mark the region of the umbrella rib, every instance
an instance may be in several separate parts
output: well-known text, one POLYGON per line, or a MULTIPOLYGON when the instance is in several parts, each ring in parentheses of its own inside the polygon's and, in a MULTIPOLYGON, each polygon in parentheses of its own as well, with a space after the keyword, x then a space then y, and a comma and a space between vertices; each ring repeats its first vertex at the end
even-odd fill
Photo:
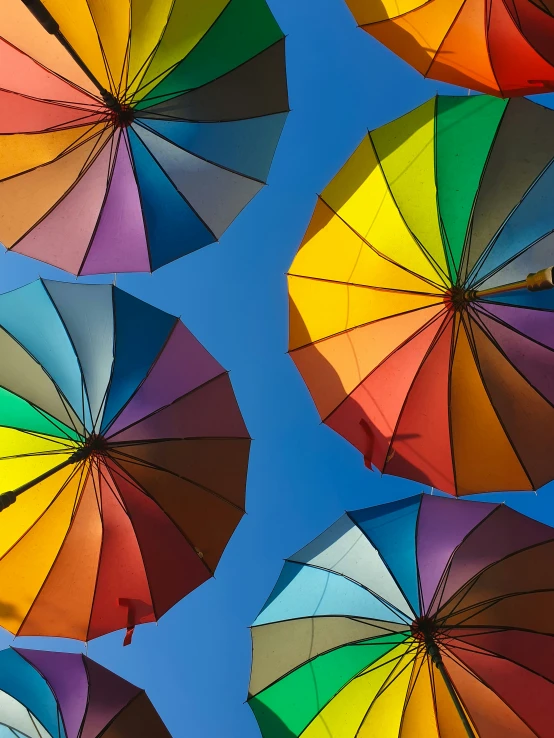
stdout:
POLYGON ((13 44, 0 34, 0 38, 8 45, 17 51, 17 52, 26 57, 39 67, 79 92, 89 97, 98 104, 100 102, 99 98, 95 97, 91 92, 46 66, 28 53, 13 44))
MULTIPOLYGON (((475 671, 468 666, 449 651, 448 656, 461 668, 469 675, 475 679, 494 694, 502 703, 506 705, 511 712, 529 729, 531 733, 538 738, 540 738, 540 736, 523 718, 511 705, 509 705, 497 691, 491 687, 489 683, 475 671)), ((470 714, 467 708, 464 703, 465 710, 470 714)))
POLYGON ((453 648, 464 653, 476 654, 476 648, 483 654, 491 658, 496 658, 500 660, 515 664, 520 668, 542 679, 550 684, 554 684, 554 680, 529 667, 517 660, 497 652, 485 646, 480 645, 472 648, 466 643, 463 638, 450 636, 449 641, 444 647, 449 651, 453 648), (464 644, 459 646, 458 642, 464 644))
MULTIPOLYGON (((169 341, 172 336, 175 329, 179 322, 179 318, 173 316, 174 322, 157 354, 152 361, 145 375, 133 392, 105 427, 103 434, 105 437, 109 437, 109 430, 135 397, 153 370, 155 366, 165 350, 169 341)), ((106 392, 106 399, 111 390, 114 375, 116 359, 117 339, 116 332, 114 329, 114 359, 112 367, 112 372, 106 392)), ((114 306, 114 328, 115 326, 115 304, 114 306)), ((114 292, 112 288, 112 301, 114 292)))
MULTIPOLYGON (((336 575, 349 581, 369 593, 389 610, 394 615, 399 615, 405 618, 405 625, 409 626, 411 619, 411 615, 407 615, 399 610, 398 610, 380 595, 358 581, 340 572, 310 563, 294 561, 290 559, 285 559, 286 562, 315 569, 336 575)), ((406 596, 397 583, 397 586, 409 605, 409 602, 406 596)))
POLYGON ((90 402, 88 396, 88 392, 86 388, 84 372, 82 364, 72 337, 64 319, 45 283, 41 277, 41 284, 57 316, 73 352, 76 361, 79 368, 81 383, 82 417, 79 419, 83 422, 83 427, 86 429, 85 398, 90 412, 90 402))
MULTIPOLYGON (((363 323, 349 328, 346 328, 330 335, 319 338, 289 350, 290 355, 305 348, 332 340, 340 336, 345 335, 367 326, 383 322, 390 319, 406 315, 408 315, 434 307, 433 305, 429 305, 416 308, 392 315, 390 315, 363 323)), ((379 367, 388 358, 432 323, 436 320, 444 316, 445 311, 443 310, 428 320, 421 326, 399 346, 380 362, 379 367)), ((362 381, 367 378, 368 374, 362 381)))
MULTIPOLYGON (((58 157, 50 162, 38 166, 26 171, 13 176, 20 176, 29 172, 57 161, 66 155, 72 153, 80 146, 86 143, 96 137, 97 140, 87 158, 73 184, 68 187, 59 198, 39 219, 34 222, 32 226, 13 243, 7 250, 11 251, 31 232, 50 215, 81 181, 83 176, 87 173, 101 152, 113 137, 113 132, 97 151, 97 147, 105 132, 106 128, 104 130, 95 134, 88 139, 65 151, 58 157)), ((13 177, 0 180, 2 183, 13 177)))
MULTIPOLYGON (((59 431, 62 432, 67 439, 73 441, 71 437, 65 429, 72 430, 58 418, 49 414, 38 405, 26 399, 21 395, 11 390, 2 384, 1 383, 0 388, 14 396, 17 397, 29 405, 50 424, 59 431)), ((27 429, 18 428, 16 429, 25 432, 34 432, 27 429)), ((14 427, 5 425, 0 422, 0 426, 7 427, 14 427)), ((43 435, 51 435, 46 433, 43 435)))
POLYGON ((402 736, 403 729, 407 710, 418 680, 422 670, 426 664, 425 653, 420 660, 419 666, 417 663, 422 648, 418 643, 418 648, 414 660, 414 666, 408 687, 406 693, 402 710, 398 736, 402 736))
MULTIPOLYGON (((208 487, 203 485, 173 471, 152 463, 143 460, 118 450, 118 454, 128 460, 128 462, 140 467, 149 468, 153 470, 163 472, 182 480, 212 495, 225 502, 240 512, 245 513, 245 509, 225 497, 219 493, 208 487)), ((129 473, 125 468, 121 466, 120 460, 115 456, 110 456, 114 462, 118 464, 128 475, 129 473)))
MULTIPOLYGON (((152 586, 148 574, 145 558, 133 521, 132 517, 128 509, 124 499, 118 488, 117 483, 112 474, 108 466, 104 464, 104 466, 115 488, 118 492, 118 496, 114 495, 111 488, 110 492, 117 501, 130 522, 136 544, 139 551, 142 565, 148 589, 155 621, 158 621, 160 616, 158 615, 152 586)), ((106 479, 104 472, 98 463, 97 467, 99 474, 106 479)))
POLYGON ((427 612, 431 612, 433 608, 438 612, 452 600, 459 591, 459 588, 443 605, 441 602, 454 562, 457 553, 473 534, 476 531, 498 510, 502 507, 499 503, 468 532, 452 552, 442 573, 427 612), (434 608, 435 602, 440 589, 442 589, 436 608, 434 608))
POLYGON ((386 468, 389 461, 389 457, 393 448, 401 421, 413 389, 426 362, 440 339, 447 329, 448 325, 452 319, 450 315, 444 320, 434 336, 414 375, 402 404, 401 408, 396 421, 394 429, 389 442, 387 448, 384 458, 382 473, 387 473, 386 468))
MULTIPOLYGON (((508 356, 496 339, 484 324, 483 324, 481 319, 474 318, 475 321, 483 331, 498 351, 520 377, 550 406, 554 408, 554 403, 545 396, 522 372, 513 362, 508 356)), ((513 332, 518 334, 535 344, 542 346, 544 345, 534 341, 518 331, 514 330, 513 332)), ((544 346, 544 348, 550 351, 554 351, 551 347, 544 346)))
POLYGON ((525 474, 532 489, 536 488, 534 483, 508 431, 503 420, 500 416, 489 390, 482 372, 473 331, 471 327, 471 317, 467 322, 464 315, 462 318, 468 341, 480 379, 496 417, 511 447, 514 454, 525 474))
POLYGON ((450 454, 454 487, 454 493, 458 498, 458 486, 456 462, 453 435, 453 428, 454 430, 451 398, 452 396, 452 389, 453 369, 458 339, 461 326, 461 321, 455 318, 454 320, 450 348, 448 368, 447 399, 448 422, 449 442, 450 454))
MULTIPOLYGON (((398 657, 396 664, 386 678, 383 684, 379 689, 377 693, 373 698, 359 725, 353 738, 359 738, 363 726, 376 702, 386 691, 408 668, 413 667, 416 661, 419 648, 417 645, 415 655, 407 660, 409 661, 398 671, 397 670, 403 658, 407 656, 411 652, 413 647, 410 648, 398 657)), ((356 678, 363 676, 363 674, 359 674, 356 678)), ((369 670, 365 673, 369 673, 373 670, 369 670)), ((384 666, 385 664, 380 665, 384 666)))
MULTIPOLYGON (((410 608, 412 607, 409 598, 408 598, 396 577, 390 568, 387 562, 378 549, 374 547, 380 559, 399 591, 410 608)), ((357 525, 355 521, 347 511, 346 514, 353 524, 370 544, 374 546, 368 535, 357 525)), ((409 616, 408 614, 397 612, 401 614, 406 618, 406 624, 408 625, 409 616)), ((412 614, 415 614, 412 609, 412 614)))
MULTIPOLYGON (((171 65, 152 79, 147 84, 142 84, 148 70, 157 52, 167 30, 175 5, 175 0, 173 0, 173 4, 169 13, 167 21, 161 35, 158 43, 154 49, 142 76, 141 81, 133 94, 132 98, 136 97, 145 87, 152 84, 161 77, 165 77, 179 66, 183 59, 171 65)), ((190 55, 199 44, 208 35, 224 13, 229 4, 228 0, 217 16, 203 34, 196 42, 193 47, 189 50, 184 58, 190 55)), ((139 74, 137 73, 131 83, 132 85, 139 74)), ((152 87, 154 90, 159 82, 152 87)))
POLYGON ((143 87, 140 83, 144 78, 163 41, 166 32, 170 22, 177 0, 171 0, 171 6, 168 12, 167 18, 162 29, 158 40, 145 60, 130 82, 127 80, 127 89, 134 85, 136 81, 140 79, 137 86, 137 90, 132 94, 130 99, 132 103, 136 95, 143 87))
MULTIPOLYGON (((265 181, 253 176, 244 173, 212 160, 198 153, 192 151, 176 143, 160 132, 154 129, 144 121, 151 120, 147 118, 143 118, 135 121, 137 126, 144 129, 170 145, 189 154, 190 156, 223 170, 259 184, 266 185, 265 181)), ((136 133, 145 148, 169 181, 173 183, 166 171, 141 137, 136 133)), ((177 191, 210 232, 211 231, 184 195, 173 185, 177 191)), ((270 115, 258 116, 259 118, 266 117, 270 117, 275 113, 270 115)))
MULTIPOLYGON (((326 423, 329 418, 333 415, 364 382, 391 357, 436 321, 445 319, 441 312, 429 320, 386 356, 382 361, 360 380, 356 386, 351 390, 339 404, 324 417, 322 417, 322 422, 326 423)), ((291 354, 305 347, 300 347, 299 349, 295 349, 290 352, 291 354)), ((347 333, 355 329, 347 329, 341 333, 347 333)), ((355 327, 358 328, 366 327, 363 325, 355 327)), ((327 338, 334 338, 334 335, 327 338)), ((322 342, 319 339, 316 343, 322 342)), ((371 325, 369 323, 365 325, 371 325)))
MULTIPOLYGON (((114 459, 110 459, 121 471, 122 474, 133 484, 138 491, 145 495, 154 502, 164 515, 166 515, 183 537, 191 548, 198 554, 199 549, 195 545, 190 536, 186 533, 182 527, 165 509, 134 477, 130 472, 125 469, 114 459)), ((215 577, 215 568, 214 570, 209 566, 204 557, 199 557, 201 562, 209 572, 211 577, 215 577)))
POLYGON ((488 150, 486 158, 480 174, 479 182, 474 197, 466 231, 457 277, 460 282, 465 285, 468 278, 469 260, 471 253, 471 244, 473 233, 473 228, 475 211, 484 181, 486 172, 491 159, 496 142, 509 105, 509 101, 505 106, 496 128, 495 132, 488 150), (463 271, 464 273, 463 280, 461 277, 463 271))
MULTIPOLYGON (((88 618, 86 629, 86 641, 88 644, 91 629, 94 606, 97 594, 101 567, 105 536, 105 530, 102 506, 102 498, 100 486, 91 470, 90 477, 93 486, 95 497, 101 528, 101 538, 98 556, 98 561, 96 566, 93 593, 90 611, 88 618)), ((82 720, 82 725, 84 725, 87 715, 88 709, 88 705, 82 720)), ((98 473, 98 464, 96 468, 98 473)), ((88 669, 87 674, 88 677, 88 669)))
MULTIPOLYGON (((60 160, 65 156, 73 152, 83 145, 96 138, 101 138, 105 130, 105 125, 102 131, 92 132, 103 123, 91 123, 81 127, 86 129, 61 152, 50 161, 40 163, 27 169, 0 179, 2 183, 6 182, 21 176, 45 167, 60 160)), ((28 133, 19 134, 26 136, 36 135, 36 133, 28 133)))
MULTIPOLYGON (((156 163, 156 165, 181 199, 192 211, 205 228, 212 236, 215 242, 219 240, 215 234, 203 218, 199 215, 192 205, 184 195, 177 187, 174 182, 148 147, 138 133, 135 133, 141 144, 156 163)), ((137 122, 137 125, 148 130, 147 126, 137 122)), ((159 138, 165 138, 158 133, 153 131, 159 138)), ((175 143, 170 145, 175 146, 175 143)))
MULTIPOLYGON (((110 160, 108 168, 106 186, 103 198, 93 230, 91 234, 81 262, 77 271, 77 276, 81 276, 81 272, 87 259, 96 236, 106 202, 108 198, 115 167, 117 156, 121 142, 121 137, 125 135, 121 131, 118 136, 114 131, 105 145, 110 145, 110 160)), ((83 382, 85 382, 84 377, 83 373, 83 382)), ((88 398, 88 390, 87 392, 87 400, 88 398)), ((89 411, 90 409, 90 401, 89 403, 89 411)))
POLYGON ((108 63, 107 58, 102 42, 99 30, 88 0, 85 0, 85 4, 88 10, 90 18, 92 22, 96 35, 100 52, 108 80, 113 89, 116 89, 111 71, 108 63))
POLYGON ((346 281, 300 274, 289 272, 285 276, 313 281, 340 285, 349 287, 353 287, 382 292, 398 294, 405 294, 431 297, 436 298, 437 304, 444 303, 444 298, 442 294, 404 289, 399 289, 388 287, 364 284, 350 281, 346 281))
POLYGON ((142 221, 142 225, 145 238, 150 272, 152 272, 152 261, 151 244, 146 219, 144 212, 144 205, 134 158, 131 144, 128 133, 125 132, 124 137, 124 141, 129 158, 140 205, 140 213, 142 221))
POLYGON ((401 219, 412 238, 414 243, 442 282, 446 290, 450 283, 449 275, 445 274, 442 268, 426 250, 407 223, 394 195, 392 189, 391 185, 386 175, 380 158, 377 151, 370 130, 367 135, 381 173, 386 184, 388 193, 401 219))
MULTIPOLYGON (((486 273, 477 281, 471 285, 472 289, 478 290, 481 285, 489 279, 503 270, 507 266, 515 261, 521 256, 533 248, 542 241, 549 237, 554 233, 554 229, 551 229, 537 238, 531 243, 508 259, 506 259, 493 269, 486 273)), ((484 266, 484 263, 494 248, 495 243, 492 243, 488 251, 486 256, 477 272, 484 266)), ((505 222, 501 227, 499 233, 517 209, 517 206, 508 217, 505 222)), ((540 175, 534 183, 535 185, 539 178, 540 180, 540 175)), ((476 268, 475 266, 472 272, 475 272, 476 268)))
MULTIPOLYGON (((64 534, 59 548, 48 572, 39 588, 17 630, 16 637, 20 634, 26 623, 32 610, 44 589, 58 560, 73 524, 75 519, 75 506, 77 502, 77 498, 81 499, 83 476, 89 471, 85 469, 85 465, 81 465, 79 482, 77 485, 74 506, 74 510, 67 530, 64 534)), ((43 512, 25 532, 0 559, 1 562, 21 541, 44 516, 58 498, 67 487, 72 479, 77 475, 80 467, 76 467, 71 473, 66 481, 43 512)))
MULTIPOLYGON (((482 575, 511 558, 544 545, 550 544, 554 542, 554 537, 530 545, 513 551, 506 554, 496 561, 490 563, 477 572, 447 600, 437 613, 437 615, 444 611, 447 605, 453 602, 460 593, 461 590, 466 589, 455 608, 451 609, 449 614, 438 619, 443 623, 446 622, 451 615, 461 611, 457 609, 462 602, 464 598, 468 595, 482 575)), ((492 511, 489 517, 498 510, 503 509, 500 505, 492 511)), ((510 595, 506 595, 498 599, 502 599, 510 595)), ((537 590, 537 592, 542 591, 551 591, 549 590, 537 590)))
MULTIPOLYGON (((397 267, 401 270, 407 273, 429 285, 433 286, 442 293, 446 288, 446 284, 441 284, 410 270, 405 266, 386 255, 381 252, 374 246, 338 213, 329 205, 322 195, 318 195, 318 198, 329 210, 336 217, 358 238, 373 252, 381 258, 397 267)), ((402 220, 414 240, 416 238, 412 233, 403 219, 402 220)), ((442 276, 432 267, 439 278, 442 276)), ((398 208, 395 201, 396 208, 398 208)))
MULTIPOLYGON (((524 333, 507 322, 495 314, 490 312, 488 308, 489 303, 481 303, 480 301, 475 304, 475 311, 484 315, 489 319, 505 327, 514 333, 520 336, 526 340, 536 345, 544 348, 554 353, 554 347, 541 342, 532 336, 524 333)), ((487 333, 490 331, 480 321, 480 324, 487 333)), ((526 310, 529 308, 523 307, 518 309, 526 310)))
MULTIPOLYGON (((351 641, 343 643, 309 657, 304 661, 300 662, 268 684, 250 697, 256 697, 269 689, 282 680, 287 678, 299 669, 314 662, 319 658, 341 650, 343 648, 358 647, 358 646, 370 648, 374 644, 363 643, 369 639, 362 638, 355 641, 351 641)), ((390 653, 395 647, 403 644, 408 636, 402 641, 396 641, 389 644, 385 643, 381 645, 391 645, 390 653)), ((361 673, 360 672, 349 679, 348 684, 361 673)), ((382 638, 384 636, 375 636, 374 639, 382 638)), ((346 617, 344 616, 327 616, 330 617, 346 617)), ((307 618, 299 618, 294 620, 309 619, 307 618)), ((263 628, 263 625, 253 627, 263 628)), ((368 667, 363 667, 363 672, 368 667)), ((287 623, 292 621, 286 620, 287 623)), ((330 699, 334 699, 335 695, 330 699)), ((346 683, 343 688, 347 686, 346 683)), ((270 625, 269 623, 264 625, 270 625)))
MULTIPOLYGON (((136 420, 123 427, 111 436, 114 440, 119 435, 133 427, 142 423, 150 419, 159 413, 171 407, 183 399, 203 389, 220 378, 229 375, 228 371, 222 370, 221 373, 207 380, 179 396, 167 404, 136 420)), ((106 429, 105 437, 110 437, 107 431, 112 427, 117 418, 121 416, 122 412, 130 403, 134 398, 148 377, 165 347, 177 325, 177 322, 169 335, 164 347, 151 366, 147 375, 124 406, 110 422, 106 429)))
MULTIPOLYGON (((286 37, 282 36, 279 39, 239 64, 223 73, 196 87, 184 89, 161 95, 153 96, 148 95, 149 102, 155 100, 161 100, 162 103, 184 95, 190 92, 194 92, 203 89, 234 72, 265 53, 270 49, 277 46, 283 42, 286 37)), ((146 112, 161 103, 154 103, 147 108, 142 108, 140 112, 146 112)), ((290 112, 290 107, 285 110, 278 110, 271 114, 290 112)), ((174 119, 169 114, 160 114, 160 118, 165 118, 174 119)), ((181 62, 177 62, 172 68, 170 74, 181 62)), ((174 118, 176 120, 185 120, 181 118, 174 118)))

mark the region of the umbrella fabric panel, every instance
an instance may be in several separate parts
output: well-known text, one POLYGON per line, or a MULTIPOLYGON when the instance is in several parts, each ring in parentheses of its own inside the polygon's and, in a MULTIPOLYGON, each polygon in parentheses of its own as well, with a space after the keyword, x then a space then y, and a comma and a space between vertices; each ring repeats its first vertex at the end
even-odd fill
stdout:
POLYGON ((18 289, 0 296, 0 321, 4 330, 20 343, 45 370, 50 375, 69 403, 81 416, 84 401, 81 372, 71 341, 55 307, 42 282, 38 281, 23 288, 18 289))
POLYGON ((81 285, 63 284, 52 281, 44 281, 45 288, 50 296, 71 339, 81 369, 93 427, 97 425, 104 405, 106 391, 112 371, 114 348, 114 308, 112 296, 112 288, 108 285, 89 288, 81 285))
POLYGON ((388 655, 392 656, 392 651, 405 641, 406 636, 402 634, 385 636, 352 646, 346 646, 322 655, 297 669, 250 700, 250 704, 256 716, 261 718, 260 723, 263 731, 264 723, 263 717, 266 709, 278 714, 293 735, 299 736, 339 691, 353 679, 360 678, 388 655))
POLYGON ((550 422, 551 396, 549 377, 550 348, 534 347, 521 336, 490 324, 483 312, 488 304, 512 305, 552 311, 552 298, 548 291, 513 290, 497 295, 480 294, 481 287, 525 279, 529 273, 549 263, 551 226, 548 206, 551 146, 543 143, 550 112, 527 101, 503 101, 488 97, 450 98, 439 97, 370 134, 322 194, 305 237, 289 272, 291 355, 305 379, 323 421, 361 450, 367 467, 429 484, 456 495, 495 490, 533 490, 550 480, 551 445, 532 418, 550 422), (527 398, 515 407, 513 397, 527 398))
POLYGON ((137 131, 139 137, 176 188, 214 235, 219 238, 246 204, 261 190, 263 184, 240 176, 192 155, 140 126, 137 131), (226 200, 221 198, 228 189, 234 194, 226 200), (219 203, 224 202, 223 208, 219 203))
MULTIPOLYGON (((254 0, 231 0, 205 35, 185 58, 145 96, 140 101, 136 108, 141 110, 201 87, 226 75, 233 70, 248 63, 281 40, 283 35, 265 2, 254 0), (241 28, 241 44, 233 43, 237 28, 241 28)), ((264 74, 271 74, 271 68, 264 65, 264 74)))
MULTIPOLYGON (((59 204, 74 185, 76 185, 94 161, 104 145, 107 145, 106 135, 99 126, 93 128, 79 128, 69 140, 59 140, 60 133, 47 134, 56 140, 56 148, 52 151, 40 149, 32 134, 23 134, 20 148, 14 134, 7 140, 0 139, 1 160, 4 165, 14 155, 14 161, 22 161, 24 164, 22 173, 12 171, 4 172, 0 181, 0 192, 5 210, 0 216, 0 236, 4 245, 9 249, 23 237, 54 208, 59 204), (38 150, 38 154, 27 160, 29 154, 38 150), (33 192, 33 197, 29 199, 29 192, 33 192)), ((44 144, 43 133, 40 143, 44 144)))
POLYGON ((254 625, 261 625, 282 620, 289 620, 301 617, 324 616, 331 615, 358 616, 364 618, 385 620, 398 623, 403 622, 403 618, 395 613, 392 608, 359 585, 331 572, 287 562, 269 601, 256 620, 254 625))
POLYGON ((17 252, 33 258, 38 258, 54 266, 61 267, 65 264, 75 273, 79 272, 93 237, 105 197, 118 141, 116 136, 106 143, 99 154, 80 180, 66 193, 61 201, 25 236, 18 243, 17 252))
POLYGON ((215 241, 215 236, 197 216, 166 175, 164 171, 133 130, 129 130, 129 136, 134 168, 138 178, 150 258, 153 270, 183 255, 183 245, 175 244, 175 234, 186 234, 184 253, 190 253, 215 241))
POLYGON ((51 653, 26 649, 14 649, 16 653, 33 666, 36 671, 43 676, 54 694, 58 703, 60 712, 63 716, 63 724, 68 738, 79 738, 79 732, 84 714, 87 708, 89 686, 86 673, 83 667, 83 663, 81 654, 51 653))
POLYGON ((417 532, 417 556, 423 611, 427 612, 430 608, 442 582, 442 577, 450 563, 452 555, 465 539, 467 535, 498 507, 494 503, 475 503, 467 502, 453 511, 449 499, 439 497, 431 499, 425 495, 422 499, 417 532))
POLYGON ((141 203, 131 157, 128 134, 124 131, 118 138, 112 169, 109 176, 109 182, 101 213, 89 246, 79 270, 81 275, 131 270, 136 271, 148 271, 150 263, 141 203))
POLYGON ((158 409, 166 406, 225 372, 223 368, 179 320, 173 329, 166 343, 163 351, 151 368, 148 374, 131 399, 111 425, 108 434, 110 436, 115 435, 146 417, 158 409))
POLYGON ((389 48, 407 61, 425 76, 492 94, 503 96, 515 96, 548 91, 553 81, 552 56, 547 42, 552 38, 554 22, 549 14, 530 3, 519 3, 516 9, 499 0, 493 0, 485 13, 485 4, 480 0, 435 0, 431 3, 407 2, 400 6, 384 4, 373 10, 368 1, 349 0, 349 5, 359 25, 389 48))
POLYGON ((16 99, 2 125, 5 135, 0 137, 0 189, 5 215, 0 214, 0 237, 6 247, 77 274, 153 270, 217 240, 264 184, 289 109, 285 68, 284 37, 264 0, 212 0, 193 10, 185 0, 159 0, 147 7, 140 3, 109 9, 101 3, 79 1, 73 16, 59 0, 48 0, 46 6, 70 44, 105 90, 117 100, 116 107, 107 105, 56 39, 52 39, 26 9, 20 9, 10 0, 6 21, 6 41, 0 40, 0 86, 16 99), (145 149, 138 137, 145 122, 152 124, 177 124, 180 128, 154 131, 145 149), (197 140, 204 163, 197 161, 199 151, 176 152, 164 142, 164 138, 182 147, 182 138, 197 140), (26 208, 21 205, 34 190, 38 195, 26 208), (20 33, 13 17, 19 18, 28 35, 20 33), (184 245, 176 236, 184 231, 189 235, 184 245))
POLYGON ((265 182, 286 117, 285 112, 251 119, 201 123, 185 121, 163 120, 148 120, 145 126, 135 126, 139 135, 141 127, 146 127, 176 145, 203 159, 261 182, 265 182))
POLYGON ((456 281, 459 272, 469 224, 481 182, 482 173, 506 109, 507 102, 484 96, 472 98, 471 104, 460 105, 458 98, 438 96, 436 102, 436 180, 439 212, 444 230, 443 237, 452 281, 456 281))
MULTIPOLYGON (((5 37, 24 54, 36 60, 41 66, 51 70, 56 76, 72 82, 71 89, 74 94, 87 93, 93 96, 97 94, 97 90, 87 76, 80 68, 67 51, 62 47, 56 39, 43 28, 25 6, 21 4, 20 0, 5 0, 0 11, 0 21, 5 37)), ((35 72, 41 68, 36 66, 35 72)))
MULTIPOLYGON (((59 709, 55 698, 48 685, 24 658, 20 656, 17 652, 10 649, 2 652, 0 659, 0 690, 10 696, 19 703, 28 707, 32 714, 53 738, 66 738, 66 734, 60 719, 59 709)), ((16 729, 23 730, 23 726, 15 724, 16 729)), ((44 737, 39 732, 40 738, 44 737)))
POLYGON ((163 349, 170 334, 178 319, 139 300, 120 290, 115 290, 113 294, 114 306, 114 322, 117 327, 114 344, 114 364, 101 428, 105 429, 131 397, 147 375, 148 371, 163 349))
POLYGON ((250 440, 227 373, 177 319, 110 286, 39 282, 8 295, 16 302, 30 292, 30 302, 49 316, 59 343, 72 356, 69 370, 52 357, 45 317, 40 324, 44 334, 31 350, 23 345, 28 336, 27 327, 10 316, 14 338, 1 329, 0 342, 9 352, 0 369, 0 381, 15 391, 0 388, 0 443, 3 492, 18 490, 19 498, 0 515, 0 578, 7 603, 0 616, 1 624, 17 634, 63 636, 85 641, 119 628, 133 629, 136 624, 155 621, 185 595, 212 575, 229 539, 243 515, 250 440), (56 370, 61 381, 81 385, 79 405, 74 410, 50 375, 56 370), (69 461, 66 467, 36 484, 38 477, 69 461))
POLYGON ((401 613, 413 615, 412 610, 389 568, 385 565, 378 550, 367 535, 367 531, 361 526, 355 516, 345 515, 326 531, 305 548, 289 559, 293 563, 302 563, 339 574, 358 583, 368 590, 392 605, 401 613))
POLYGON ((380 509, 378 518, 374 517, 371 510, 359 511, 351 514, 353 520, 374 545, 387 565, 392 575, 411 605, 413 612, 419 613, 418 579, 415 561, 415 534, 419 512, 420 498, 416 497, 396 503, 391 503, 385 510, 380 509), (396 542, 400 536, 403 540, 405 545, 400 548, 396 542))
POLYGON ((143 691, 90 659, 83 654, 47 652, 22 649, 8 649, 0 655, 1 666, 9 665, 10 676, 15 676, 14 689, 19 689, 20 671, 25 677, 25 690, 17 694, 17 702, 2 691, 0 698, 3 707, 7 707, 6 699, 12 700, 9 711, 3 711, 4 722, 15 735, 23 735, 28 738, 98 738, 105 735, 120 738, 136 735, 170 736, 166 728, 143 691), (38 721, 37 715, 44 711, 46 707, 51 707, 55 718, 55 729, 48 733, 38 721), (30 730, 20 725, 22 718, 30 725, 30 730), (23 733, 16 732, 18 727, 23 733))
POLYGON ((170 738, 170 735, 162 720, 148 699, 144 692, 133 700, 129 706, 122 710, 102 734, 106 738, 123 738, 127 736, 139 738, 149 738, 154 735, 160 738, 170 738))
MULTIPOLYGON (((284 621, 281 613, 274 623, 265 624, 264 612, 274 606, 276 595, 296 606, 298 592, 285 564, 281 578, 253 629, 254 661, 249 701, 264 736, 275 738, 322 738, 330 733, 345 738, 376 735, 392 738, 417 738, 422 735, 465 737, 467 733, 445 679, 451 680, 472 731, 483 738, 499 738, 508 733, 524 738, 550 734, 549 712, 545 708, 551 701, 553 643, 548 617, 554 585, 551 562, 554 552, 554 532, 551 528, 498 504, 468 503, 424 494, 352 514, 374 521, 374 530, 383 522, 383 538, 393 539, 396 549, 408 549, 416 563, 423 613, 401 632, 378 633, 390 624, 365 621, 362 614, 331 618, 319 616, 284 621), (439 671, 426 642, 432 637, 447 672, 439 671), (376 652, 357 672, 363 654, 374 648, 376 652), (403 511, 416 509, 417 516, 415 528, 409 516, 402 517, 403 511), (364 639, 363 632, 366 627, 376 628, 375 636, 364 639), (396 525, 396 535, 392 534, 391 519, 396 525)), ((328 531, 302 550, 316 552, 319 557, 332 556, 336 545, 328 531)), ((380 551, 388 567, 392 548, 380 551)), ((344 596, 344 606, 354 605, 355 600, 344 596)), ((305 557, 301 550, 295 557, 305 557)))
POLYGON ((328 617, 318 616, 313 618, 303 618, 296 620, 273 623, 252 628, 253 660, 249 692, 249 697, 260 693, 279 679, 283 674, 287 674, 301 666, 310 662, 321 654, 332 652, 343 646, 386 636, 391 636, 404 630, 406 625, 360 618, 328 617))
MULTIPOLYGON (((286 82, 282 74, 285 61, 285 43, 283 38, 241 65, 208 83, 194 89, 187 90, 185 80, 174 80, 175 93, 163 94, 164 84, 154 89, 154 94, 150 103, 147 98, 137 105, 143 119, 195 120, 214 123, 266 116, 276 113, 288 111, 288 94, 286 82), (185 85, 184 89, 175 86, 180 84, 185 85)), ((216 53, 215 58, 219 61, 220 55, 216 53)), ((173 74, 168 79, 173 81, 173 74)), ((179 68, 173 73, 177 75, 179 68)))

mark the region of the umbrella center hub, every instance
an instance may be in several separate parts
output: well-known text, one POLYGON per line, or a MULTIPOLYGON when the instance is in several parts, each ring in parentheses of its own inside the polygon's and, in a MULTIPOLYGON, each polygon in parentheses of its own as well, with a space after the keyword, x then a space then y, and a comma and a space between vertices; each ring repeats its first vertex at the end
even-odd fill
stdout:
POLYGON ((472 290, 465 290, 464 288, 457 286, 452 286, 444 293, 444 301, 447 309, 455 311, 461 311, 466 309, 476 298, 476 293, 472 290))
POLYGON ((109 108, 109 114, 115 127, 125 128, 132 124, 135 117, 135 111, 131 106, 125 103, 117 102, 113 107, 109 108))
POLYGON ((434 619, 427 616, 422 616, 415 619, 411 624, 410 628, 412 636, 417 640, 425 643, 434 642, 438 630, 436 622, 434 619))
POLYGON ((73 456, 73 461, 82 461, 97 454, 104 454, 108 448, 108 443, 104 437, 98 434, 91 434, 83 445, 73 456))

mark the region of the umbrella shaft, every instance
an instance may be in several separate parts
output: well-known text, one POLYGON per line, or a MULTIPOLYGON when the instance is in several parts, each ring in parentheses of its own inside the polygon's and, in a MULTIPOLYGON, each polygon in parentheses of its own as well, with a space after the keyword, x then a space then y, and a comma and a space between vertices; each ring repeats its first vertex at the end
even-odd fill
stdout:
POLYGON ((441 675, 467 734, 468 738, 476 738, 475 734, 471 726, 458 696, 444 665, 439 649, 434 641, 431 638, 426 644, 428 653, 433 663, 441 675))
POLYGON ((117 100, 110 91, 106 90, 86 65, 62 33, 57 22, 40 0, 21 0, 24 4, 47 32, 55 37, 59 42, 67 51, 82 70, 97 88, 105 103, 110 108, 116 109, 119 105, 117 100))
POLYGON ((78 451, 70 456, 64 461, 41 475, 13 490, 0 494, 0 512, 15 503, 19 495, 52 476, 61 470, 86 458, 82 451, 78 451))

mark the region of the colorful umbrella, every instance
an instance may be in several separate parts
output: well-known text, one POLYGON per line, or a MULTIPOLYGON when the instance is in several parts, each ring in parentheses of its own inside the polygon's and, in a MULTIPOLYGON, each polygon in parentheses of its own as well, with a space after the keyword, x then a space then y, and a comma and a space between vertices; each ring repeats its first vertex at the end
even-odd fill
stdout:
POLYGON ((554 529, 500 505, 420 495, 392 503, 346 514, 324 533, 285 562, 279 581, 252 628, 254 650, 249 702, 265 738, 495 738, 531 738, 553 736, 552 703, 554 696, 554 529))
POLYGON ((288 110, 283 35, 264 0, 166 0, 105 2, 97 0, 1 0, 0 17, 0 240, 7 248, 77 274, 151 271, 217 240, 242 209, 263 188, 288 110))
POLYGON ((554 477, 554 436, 544 430, 554 425, 554 296, 552 279, 554 215, 554 112, 523 99, 502 100, 485 96, 463 97, 439 96, 399 119, 368 134, 349 161, 321 195, 306 236, 290 270, 290 350, 325 423, 349 440, 382 472, 407 477, 458 495, 497 490, 536 490, 554 477))
POLYGON ((111 672, 84 655, 19 649, 8 649, 0 652, 0 737, 5 738, 118 738, 171 738, 169 733, 144 691, 111 672))
POLYGON ((179 320, 110 285, 87 285, 39 281, 0 296, 0 490, 4 510, 0 514, 0 624, 14 634, 60 636, 86 641, 126 626, 129 640, 135 624, 155 621, 190 591, 212 576, 226 545, 243 514, 250 441, 227 374, 179 320))
POLYGON ((426 77, 505 97, 554 91, 554 3, 550 0, 403 0, 399 3, 392 0, 346 0, 358 24, 366 31, 405 60, 426 77))

